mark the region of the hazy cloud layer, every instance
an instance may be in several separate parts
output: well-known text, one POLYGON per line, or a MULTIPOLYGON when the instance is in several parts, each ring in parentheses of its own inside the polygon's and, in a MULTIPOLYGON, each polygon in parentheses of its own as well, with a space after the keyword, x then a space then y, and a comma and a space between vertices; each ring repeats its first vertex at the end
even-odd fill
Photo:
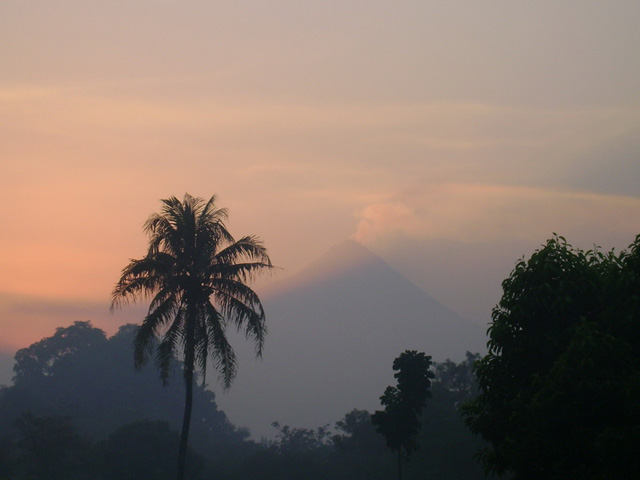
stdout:
POLYGON ((561 232, 581 238, 591 238, 594 243, 602 242, 606 245, 633 234, 640 223, 640 198, 617 195, 608 195, 527 187, 473 184, 426 184, 422 188, 406 191, 397 198, 369 205, 362 210, 354 239, 364 243, 377 243, 392 242, 395 237, 401 236, 429 239, 465 239, 470 242, 476 241, 483 242, 500 239, 524 239, 539 238, 552 232, 561 232))
POLYGON ((77 321, 90 321, 95 326, 104 330, 110 335, 114 334, 121 325, 128 323, 138 323, 144 317, 145 307, 138 305, 129 306, 126 310, 110 313, 108 303, 84 301, 78 299, 71 301, 50 299, 39 297, 30 297, 0 292, 0 317, 4 331, 0 343, 0 351, 13 353, 19 348, 27 347, 31 344, 42 339, 53 335, 57 327, 66 327, 77 321))
POLYGON ((587 249, 599 246, 606 250, 615 247, 619 250, 629 245, 640 231, 640 199, 628 196, 597 194, 565 190, 510 186, 471 184, 426 184, 419 188, 407 190, 385 201, 370 204, 359 212, 360 219, 354 238, 381 254, 410 278, 459 313, 481 323, 489 321, 491 308, 500 298, 500 283, 508 275, 516 260, 524 255, 528 256, 555 232, 568 238, 575 246, 587 249))

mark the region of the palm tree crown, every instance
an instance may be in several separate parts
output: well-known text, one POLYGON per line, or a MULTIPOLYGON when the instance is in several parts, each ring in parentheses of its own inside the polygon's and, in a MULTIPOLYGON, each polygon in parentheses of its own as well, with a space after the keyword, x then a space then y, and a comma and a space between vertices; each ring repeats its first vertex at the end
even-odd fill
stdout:
POLYGON ((185 194, 183 202, 174 197, 162 200, 163 206, 161 213, 152 214, 143 226, 149 237, 148 253, 142 259, 129 261, 112 293, 112 309, 140 298, 150 298, 149 310, 135 337, 134 360, 137 368, 146 363, 157 340, 156 362, 160 369, 162 378, 166 381, 178 347, 182 347, 185 379, 192 377, 195 367, 205 374, 208 360, 212 359, 225 387, 229 387, 236 373, 236 358, 226 335, 227 322, 232 322, 255 342, 257 355, 261 354, 266 331, 264 310, 256 293, 245 284, 257 273, 273 268, 266 249, 256 237, 246 236, 236 241, 226 229, 227 209, 216 209, 214 195, 208 201, 185 194))

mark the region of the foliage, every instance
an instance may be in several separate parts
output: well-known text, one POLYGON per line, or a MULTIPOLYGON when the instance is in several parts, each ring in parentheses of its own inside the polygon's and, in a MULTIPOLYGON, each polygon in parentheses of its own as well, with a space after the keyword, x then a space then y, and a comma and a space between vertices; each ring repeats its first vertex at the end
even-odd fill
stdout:
POLYGON ((380 398, 381 404, 386 407, 384 411, 376 411, 372 417, 373 424, 377 426, 377 431, 385 437, 388 447, 393 451, 404 451, 408 457, 418 446, 416 439, 420 426, 418 417, 421 413, 426 401, 430 396, 431 379, 435 377, 434 373, 430 370, 431 364, 431 357, 415 351, 406 351, 393 361, 393 370, 397 372, 394 376, 397 380, 397 387, 389 386, 380 398))
POLYGON ((380 398, 381 402, 386 408, 382 411, 376 411, 372 416, 372 423, 377 426, 377 431, 385 437, 387 445, 392 451, 397 452, 399 474, 401 478, 401 463, 403 456, 409 457, 411 453, 418 449, 417 437, 420 430, 420 424, 419 417, 427 400, 430 396, 431 379, 435 377, 431 369, 431 357, 416 351, 406 351, 393 361, 394 376, 397 380, 397 387, 389 386, 380 398))
MULTIPOLYGON (((107 339, 104 331, 94 327, 88 322, 77 322, 70 326, 57 329, 55 334, 19 351, 16 355, 14 386, 0 388, 0 432, 10 430, 12 423, 28 410, 35 416, 70 417, 81 434, 102 440, 123 425, 145 419, 166 421, 174 429, 179 428, 181 419, 179 410, 183 401, 183 392, 178 381, 163 387, 152 368, 133 370, 132 348, 136 325, 123 325, 116 334, 107 339)), ((246 437, 246 433, 235 428, 217 407, 214 393, 197 385, 194 394, 194 414, 200 420, 194 423, 193 436, 199 449, 215 451, 223 446, 240 443, 246 437)), ((176 360, 176 369, 181 365, 176 360)))
MULTIPOLYGON (((125 480, 129 479, 144 480, 169 480, 175 477, 176 446, 179 438, 178 433, 165 422, 157 421, 141 421, 126 425, 117 430, 107 438, 94 444, 87 437, 80 435, 69 417, 54 416, 44 417, 26 413, 15 421, 11 429, 11 435, 2 441, 5 456, 0 473, 0 479, 23 480, 45 479, 58 480, 125 480)), ((200 455, 190 452, 191 461, 187 477, 195 480, 205 478, 202 473, 205 462, 200 455)))
POLYGON ((345 415, 342 420, 336 422, 336 428, 343 433, 333 435, 331 440, 338 450, 348 451, 361 450, 383 452, 385 446, 380 437, 377 433, 371 420, 371 414, 365 410, 355 409, 345 415))
POLYGON ((82 356, 85 361, 92 361, 92 356, 86 354, 91 350, 105 345, 107 340, 105 333, 101 330, 93 328, 89 322, 77 322, 71 327, 67 328, 59 327, 52 337, 45 338, 27 348, 20 349, 15 356, 14 375, 14 382, 18 385, 41 380, 45 377, 50 377, 67 370, 69 358, 73 357, 82 356))
POLYGON ((493 320, 489 330, 489 352, 475 367, 480 389, 479 396, 464 407, 468 425, 490 444, 480 455, 487 471, 503 474, 510 472, 517 479, 543 478, 554 479, 579 478, 583 479, 634 478, 640 476, 640 462, 631 445, 640 444, 640 414, 637 409, 640 397, 640 237, 622 254, 576 250, 562 237, 554 236, 528 260, 520 259, 509 278, 503 282, 503 297, 493 311, 493 320))
POLYGON ((368 411, 354 409, 336 423, 336 429, 340 432, 332 436, 333 449, 331 460, 335 467, 334 479, 361 480, 388 479, 393 473, 393 457, 387 448, 383 437, 377 433, 371 419, 371 415, 368 411))
MULTIPOLYGON (((172 480, 175 476, 175 465, 177 461, 177 452, 175 448, 179 441, 179 436, 176 431, 171 429, 167 422, 143 420, 122 426, 97 446, 101 462, 101 468, 105 477, 121 480, 172 480)), ((203 457, 190 450, 189 454, 190 460, 187 474, 188 478, 202 478, 199 474, 202 470, 204 463, 203 457)))
POLYGON ((90 458, 91 442, 79 434, 68 417, 36 417, 29 413, 25 413, 13 423, 17 433, 15 444, 16 459, 12 469, 12 478, 17 480, 24 479, 36 479, 45 478, 51 480, 62 480, 96 478, 87 476, 91 469, 90 458))
POLYGON ((307 428, 293 428, 286 425, 282 426, 277 422, 273 422, 272 426, 278 430, 277 437, 278 441, 273 443, 273 447, 277 449, 280 454, 296 454, 306 453, 322 447, 326 446, 330 435, 328 426, 320 427, 315 430, 307 428))
MULTIPOLYGON (((56 330, 60 352, 66 352, 63 362, 58 362, 58 355, 37 355, 43 345, 53 344, 52 337, 36 343, 24 350, 21 361, 37 360, 34 368, 15 385, 0 389, 0 479, 20 479, 25 465, 37 465, 26 449, 17 447, 22 434, 16 429, 15 420, 26 410, 33 410, 32 416, 42 425, 58 425, 53 431, 61 432, 59 444, 76 454, 62 462, 65 478, 110 480, 116 478, 174 478, 180 420, 179 408, 184 400, 181 383, 171 381, 164 388, 150 365, 136 372, 132 367, 131 353, 136 326, 126 325, 110 338, 86 321, 56 330), (74 437, 80 438, 89 449, 73 447, 74 437), (84 350, 79 346, 90 344, 90 339, 104 337, 105 341, 94 342, 84 350), (50 367, 48 376, 40 374, 45 367, 50 367)), ((328 480, 385 480, 393 476, 394 457, 375 428, 367 411, 354 409, 336 423, 332 434, 326 426, 315 429, 280 426, 275 441, 254 442, 247 439, 247 431, 233 427, 216 405, 214 394, 196 384, 194 395, 194 423, 191 436, 194 449, 189 455, 187 474, 200 479, 237 480, 255 478, 270 480, 285 478, 328 480)), ((449 362, 432 366, 436 376, 432 384, 433 397, 421 415, 420 450, 412 454, 412 462, 407 465, 406 478, 438 478, 442 480, 480 480, 482 475, 476 462, 470 462, 473 451, 479 444, 463 426, 458 415, 457 405, 473 391, 468 360, 460 364, 449 362)), ((42 443, 51 442, 50 428, 31 429, 31 438, 43 437, 42 443)))
POLYGON ((473 371, 473 365, 480 355, 467 352, 465 360, 459 363, 448 360, 432 365, 435 377, 432 381, 431 389, 432 395, 420 418, 421 428, 418 438, 420 450, 412 455, 412 459, 406 466, 406 477, 411 478, 436 478, 440 480, 477 480, 484 479, 483 470, 474 457, 479 448, 483 446, 482 441, 472 434, 466 426, 460 410, 462 405, 477 396, 477 384, 473 371))
POLYGON ((476 379, 473 370, 474 365, 480 358, 480 354, 466 351, 465 360, 460 363, 456 363, 448 359, 444 362, 438 363, 434 363, 434 377, 432 391, 438 391, 455 397, 454 406, 460 406, 462 402, 469 400, 477 395, 478 391, 476 379))
POLYGON ((236 373, 236 357, 226 335, 226 322, 232 322, 255 342, 257 355, 261 352, 266 331, 264 310, 257 295, 246 283, 256 274, 272 268, 267 251, 256 237, 246 236, 236 241, 228 231, 224 223, 227 217, 227 209, 217 209, 214 195, 208 201, 185 194, 182 202, 174 197, 162 200, 163 206, 161 213, 152 214, 145 223, 144 230, 149 236, 148 252, 143 258, 131 261, 123 270, 113 292, 112 308, 140 298, 151 297, 148 313, 136 333, 134 359, 137 367, 146 363, 158 339, 155 358, 163 380, 167 379, 179 349, 183 356, 183 372, 186 388, 186 397, 178 460, 178 479, 182 480, 191 420, 192 392, 195 371, 199 370, 204 378, 208 361, 212 360, 225 386, 229 386, 236 373))
POLYGON ((259 478, 263 480, 273 480, 285 478, 304 480, 332 478, 334 470, 329 462, 330 446, 328 441, 329 433, 327 426, 315 429, 291 427, 274 421, 273 425, 278 431, 275 441, 263 439, 260 443, 247 442, 224 458, 215 464, 215 478, 222 480, 248 479, 259 478))

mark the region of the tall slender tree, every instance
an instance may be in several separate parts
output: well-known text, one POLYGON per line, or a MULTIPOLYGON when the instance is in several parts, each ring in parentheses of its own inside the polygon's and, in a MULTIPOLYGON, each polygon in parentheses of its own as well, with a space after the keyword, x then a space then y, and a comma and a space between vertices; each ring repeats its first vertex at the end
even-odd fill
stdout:
POLYGON ((186 394, 178 460, 178 480, 184 479, 195 375, 199 372, 204 380, 208 361, 212 360, 225 388, 229 387, 236 373, 236 357, 226 335, 226 326, 230 322, 255 342, 257 356, 261 354, 266 331, 264 311, 259 297, 247 284, 257 274, 273 268, 266 249, 257 237, 245 236, 236 241, 226 228, 227 210, 215 207, 216 196, 212 196, 208 201, 186 194, 181 202, 175 197, 162 200, 163 206, 161 212, 152 214, 143 226, 150 239, 147 254, 141 259, 133 260, 124 268, 112 294, 112 310, 135 300, 149 298, 150 303, 147 315, 138 329, 134 341, 134 365, 139 368, 147 362, 155 347, 155 359, 163 381, 167 381, 173 360, 181 352, 186 394))
POLYGON ((376 431, 384 436, 388 447, 397 454, 398 479, 402 480, 402 464, 403 456, 408 459, 411 454, 419 448, 418 437, 421 426, 419 417, 426 403, 427 399, 431 397, 431 380, 436 376, 431 370, 431 357, 421 352, 407 350, 394 360, 393 364, 394 376, 397 380, 397 387, 389 386, 380 398, 381 404, 385 406, 384 410, 376 411, 371 417, 373 425, 377 427, 376 431))

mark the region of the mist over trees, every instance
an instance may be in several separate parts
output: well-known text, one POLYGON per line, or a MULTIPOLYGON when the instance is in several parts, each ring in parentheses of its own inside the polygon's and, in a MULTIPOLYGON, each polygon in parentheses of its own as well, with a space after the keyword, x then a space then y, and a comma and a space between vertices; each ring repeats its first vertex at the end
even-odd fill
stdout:
MULTIPOLYGON (((70 326, 58 328, 55 334, 16 352, 14 384, 0 388, 0 472, 8 472, 5 478, 129 479, 174 479, 184 390, 180 377, 171 377, 165 387, 151 364, 135 371, 132 356, 136 325, 125 325, 111 338, 88 322, 77 322, 70 326)), ((251 441, 248 430, 235 427, 217 407, 214 393, 196 383, 194 394, 192 445, 187 466, 187 478, 208 479, 333 479, 356 480, 392 478, 395 474, 395 461, 382 436, 375 431, 369 411, 354 409, 333 424, 312 429, 276 424, 274 440, 251 441)), ((464 427, 457 406, 475 390, 470 374, 472 359, 459 364, 448 362, 434 365, 433 396, 421 417, 420 449, 406 466, 406 478, 417 478, 424 472, 437 472, 441 479, 481 479, 483 472, 471 456, 480 444, 464 427), (450 450, 467 461, 450 462, 450 450)), ((180 372, 180 361, 174 360, 173 370, 180 372)))
MULTIPOLYGON (((157 372, 151 365, 136 371, 133 367, 132 347, 137 325, 124 325, 110 338, 101 330, 92 326, 89 322, 76 322, 71 326, 58 328, 55 334, 17 352, 15 358, 13 386, 2 388, 0 399, 0 429, 6 431, 12 421, 26 410, 37 416, 67 416, 73 418, 74 424, 82 434, 101 439, 123 424, 144 419, 158 419, 168 422, 174 429, 180 425, 180 414, 184 400, 183 384, 178 377, 163 385, 157 372)), ((199 419, 194 425, 194 433, 200 442, 219 444, 231 443, 246 437, 248 433, 232 426, 225 414, 218 409, 214 393, 198 384, 194 393, 194 416, 199 419)), ((182 365, 175 359, 172 368, 178 371, 182 365)))
MULTIPOLYGON (((146 446, 155 453, 147 457, 155 459, 158 467, 147 471, 157 472, 168 458, 174 458, 168 478, 174 478, 177 458, 177 435, 175 431, 179 426, 184 393, 180 380, 163 386, 157 371, 151 367, 137 371, 133 370, 132 347, 137 325, 124 325, 111 339, 88 322, 75 322, 72 326, 57 329, 55 334, 16 352, 14 384, 0 389, 0 429, 8 446, 5 450, 5 471, 15 472, 10 478, 29 478, 29 471, 37 478, 57 478, 54 469, 64 472, 60 478, 73 478, 74 468, 84 472, 77 478, 86 478, 86 472, 99 472, 134 462, 135 447, 117 454, 122 439, 117 439, 119 429, 128 427, 129 446, 134 447, 131 431, 154 441, 146 446), (70 455, 82 446, 82 453, 70 455), (47 473, 33 473, 38 467, 47 473), (67 454, 55 455, 61 449, 67 454)), ((234 427, 217 407, 214 393, 198 385, 194 397, 194 412, 198 419, 194 424, 193 437, 203 450, 222 455, 227 449, 247 438, 248 432, 234 427)), ((119 475, 95 478, 128 478, 119 475)), ((180 364, 176 359, 174 368, 179 370, 180 364)), ((140 478, 162 478, 158 475, 140 478)))

